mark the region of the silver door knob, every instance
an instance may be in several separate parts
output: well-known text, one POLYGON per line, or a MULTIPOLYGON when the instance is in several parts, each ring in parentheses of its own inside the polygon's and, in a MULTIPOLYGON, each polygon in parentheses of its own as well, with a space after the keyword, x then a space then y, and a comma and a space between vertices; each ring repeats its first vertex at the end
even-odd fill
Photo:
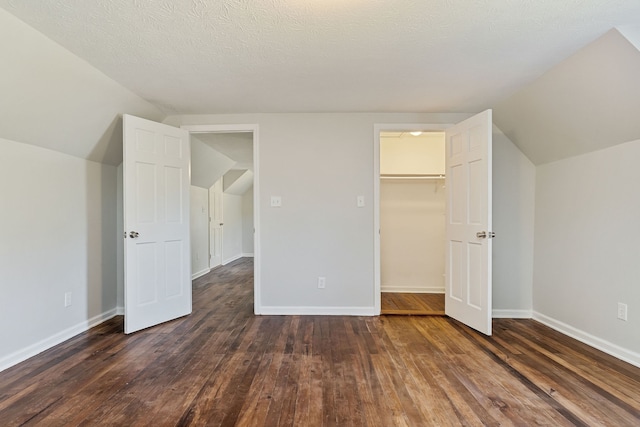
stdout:
POLYGON ((488 238, 494 238, 495 236, 495 232, 488 232, 482 231, 476 233, 476 237, 481 239, 488 238))
POLYGON ((139 237, 139 233, 135 231, 131 231, 129 234, 129 237, 132 238, 137 238, 139 237))

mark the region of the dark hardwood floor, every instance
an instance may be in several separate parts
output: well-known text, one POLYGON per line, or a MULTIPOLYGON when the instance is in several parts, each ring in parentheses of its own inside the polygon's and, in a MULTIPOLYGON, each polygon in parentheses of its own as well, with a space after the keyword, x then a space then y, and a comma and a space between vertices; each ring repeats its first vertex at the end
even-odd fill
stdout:
POLYGON ((398 316, 367 317, 279 316, 254 316, 252 312, 252 261, 245 258, 194 281, 194 314, 129 336, 123 335, 123 317, 117 317, 0 374, 0 426, 35 425, 51 426, 100 425, 131 426, 437 426, 461 425, 640 426, 640 370, 558 333, 531 320, 495 320, 493 337, 485 337, 446 317, 398 316))
POLYGON ((414 293, 399 293, 383 292, 381 295, 381 313, 387 315, 445 315, 445 298, 444 294, 414 293))

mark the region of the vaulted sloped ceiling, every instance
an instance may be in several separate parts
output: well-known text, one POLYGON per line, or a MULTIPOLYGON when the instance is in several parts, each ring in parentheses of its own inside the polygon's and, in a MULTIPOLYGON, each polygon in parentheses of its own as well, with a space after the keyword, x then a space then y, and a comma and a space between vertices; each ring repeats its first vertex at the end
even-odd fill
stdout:
POLYGON ((200 188, 208 189, 235 165, 236 161, 213 148, 199 137, 191 135, 191 184, 200 188))
POLYGON ((159 109, 105 75, 94 67, 0 8, 0 138, 31 144, 102 163, 117 165, 122 161, 122 114, 127 113, 153 120, 162 120, 165 116, 159 109))
POLYGON ((233 0, 0 0, 0 137, 25 142, 109 164, 118 164, 121 159, 120 114, 127 113, 161 121, 168 114, 338 112, 450 112, 471 113, 494 107, 497 124, 537 164, 640 137, 630 115, 638 110, 637 52, 619 33, 607 31, 639 24, 640 6, 639 0, 273 0, 257 1, 233 0))
POLYGON ((537 165, 593 151, 640 138, 640 51, 616 30, 612 30, 556 66, 537 79, 494 107, 494 123, 537 165))
POLYGON ((198 139, 205 143, 212 148, 235 161, 234 169, 253 169, 253 133, 249 132, 235 132, 233 133, 201 133, 197 134, 198 139))

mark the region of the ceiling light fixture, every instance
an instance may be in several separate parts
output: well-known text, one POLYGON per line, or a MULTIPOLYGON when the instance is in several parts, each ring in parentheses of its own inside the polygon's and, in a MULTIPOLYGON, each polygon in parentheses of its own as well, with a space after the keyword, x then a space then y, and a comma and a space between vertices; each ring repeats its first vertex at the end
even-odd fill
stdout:
POLYGON ((422 131, 413 131, 409 133, 412 135, 415 136, 420 136, 422 133, 422 131))

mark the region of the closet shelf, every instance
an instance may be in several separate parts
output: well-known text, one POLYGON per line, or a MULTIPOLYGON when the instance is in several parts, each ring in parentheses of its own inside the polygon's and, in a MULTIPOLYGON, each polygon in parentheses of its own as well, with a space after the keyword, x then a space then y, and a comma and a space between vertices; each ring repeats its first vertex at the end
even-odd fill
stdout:
POLYGON ((445 179, 445 174, 381 174, 380 177, 382 179, 424 179, 428 180, 437 179, 445 179))

